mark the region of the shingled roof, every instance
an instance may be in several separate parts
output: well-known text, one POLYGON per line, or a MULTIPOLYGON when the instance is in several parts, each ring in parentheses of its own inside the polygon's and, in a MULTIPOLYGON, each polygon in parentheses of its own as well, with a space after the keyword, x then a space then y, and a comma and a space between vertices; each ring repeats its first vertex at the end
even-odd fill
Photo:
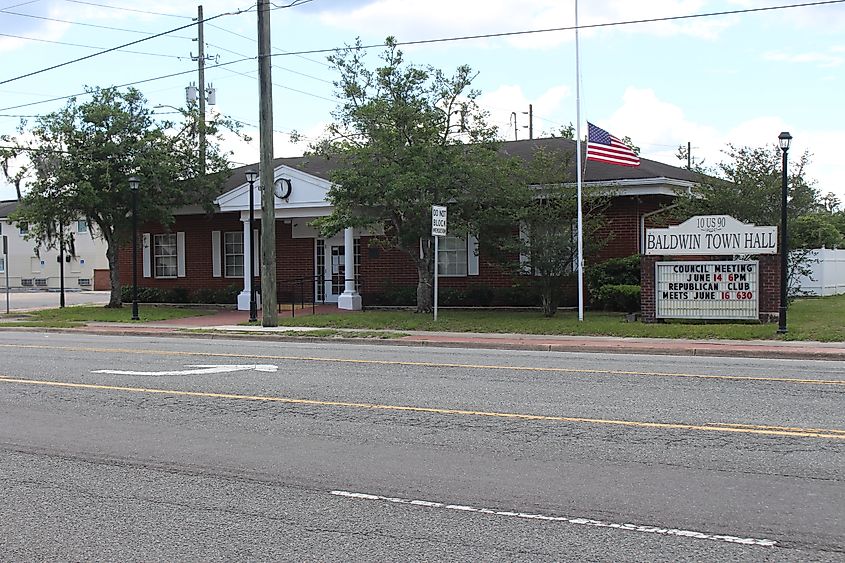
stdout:
POLYGON ((18 204, 18 200, 4 200, 0 202, 0 219, 5 219, 17 208, 18 204))
MULTIPOLYGON (((641 180, 657 178, 665 178, 695 182, 699 180, 694 173, 686 169, 643 158, 639 167, 618 166, 591 161, 587 164, 582 160, 585 182, 610 182, 618 180, 641 180)), ((574 154, 576 150, 576 141, 560 138, 543 138, 531 140, 507 141, 502 143, 499 152, 503 155, 530 160, 538 149, 564 152, 574 154)), ((285 165, 329 181, 331 172, 340 165, 340 160, 317 156, 301 156, 273 159, 274 168, 285 165)), ((244 184, 244 173, 250 169, 258 169, 257 163, 233 169, 220 194, 226 193, 244 184)), ((576 173, 574 159, 571 166, 571 177, 574 178, 576 173)), ((586 151, 586 146, 582 144, 582 153, 586 151)))

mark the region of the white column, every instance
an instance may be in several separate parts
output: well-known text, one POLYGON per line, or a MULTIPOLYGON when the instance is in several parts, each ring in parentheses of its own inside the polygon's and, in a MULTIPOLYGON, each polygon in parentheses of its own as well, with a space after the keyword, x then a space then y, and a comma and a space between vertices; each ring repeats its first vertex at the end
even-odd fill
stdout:
POLYGON ((357 292, 355 288, 354 271, 354 234, 352 226, 344 229, 344 254, 345 290, 338 298, 338 308, 348 310, 362 310, 362 302, 361 297, 357 292))
POLYGON ((250 292, 251 294, 250 275, 253 271, 254 264, 251 259, 250 244, 250 226, 248 216, 246 218, 242 218, 243 230, 244 269, 243 274, 243 281, 244 287, 242 292, 238 294, 237 303, 238 310, 246 311, 250 311, 250 292))

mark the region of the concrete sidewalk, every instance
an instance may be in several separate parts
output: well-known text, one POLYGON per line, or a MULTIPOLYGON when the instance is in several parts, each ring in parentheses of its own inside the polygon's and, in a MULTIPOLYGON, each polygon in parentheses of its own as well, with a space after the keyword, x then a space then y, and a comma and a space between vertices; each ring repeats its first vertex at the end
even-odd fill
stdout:
MULTIPOLYGON (((704 356, 845 360, 845 342, 826 343, 822 342, 763 340, 706 340, 585 336, 567 336, 508 334, 453 333, 447 332, 346 329, 334 329, 341 335, 329 337, 333 340, 354 343, 523 350, 621 353, 704 356), (383 339, 354 337, 353 333, 400 333, 407 336, 383 339), (342 337, 343 333, 350 333, 350 337, 342 337)), ((210 338, 239 338, 269 340, 303 340, 326 341, 325 337, 308 336, 309 332, 324 329, 311 327, 269 327, 238 325, 248 319, 244 312, 228 310, 211 315, 144 323, 89 323, 86 327, 69 330, 100 334, 198 336, 210 338)))

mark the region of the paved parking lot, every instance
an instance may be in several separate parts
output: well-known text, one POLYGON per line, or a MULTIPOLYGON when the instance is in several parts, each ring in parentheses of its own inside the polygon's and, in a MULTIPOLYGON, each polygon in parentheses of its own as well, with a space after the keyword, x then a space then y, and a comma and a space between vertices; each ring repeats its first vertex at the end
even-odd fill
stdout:
MULTIPOLYGON (((31 291, 11 290, 8 295, 9 312, 58 307, 60 302, 60 291, 31 291)), ((109 300, 109 291, 65 291, 65 302, 67 306, 91 304, 106 304, 109 300)), ((7 308, 7 295, 4 288, 0 292, 0 312, 5 313, 7 308)))

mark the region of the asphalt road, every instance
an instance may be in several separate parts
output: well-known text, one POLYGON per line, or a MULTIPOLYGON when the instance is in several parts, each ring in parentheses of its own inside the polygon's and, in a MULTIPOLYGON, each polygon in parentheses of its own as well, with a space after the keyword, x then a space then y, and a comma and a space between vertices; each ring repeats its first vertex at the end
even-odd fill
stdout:
POLYGON ((240 560, 244 559, 652 561, 656 560, 845 561, 845 366, 838 362, 553 353, 326 344, 144 338, 2 332, 0 346, 0 560, 240 560))

